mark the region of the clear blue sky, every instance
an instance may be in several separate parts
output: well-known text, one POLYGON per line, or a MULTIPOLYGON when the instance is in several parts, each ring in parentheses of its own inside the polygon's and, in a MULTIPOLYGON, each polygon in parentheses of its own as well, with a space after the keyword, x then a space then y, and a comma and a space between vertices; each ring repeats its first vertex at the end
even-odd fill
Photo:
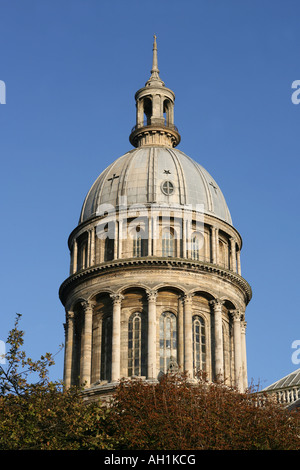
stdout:
MULTIPOLYGON (((299 210, 300 188, 299 178, 300 106, 291 103, 292 81, 300 79, 300 5, 298 0, 204 0, 125 1, 83 0, 0 0, 0 79, 6 83, 6 105, 0 105, 1 208, 1 307, 0 340, 5 340, 18 312, 22 314, 21 328, 25 330, 25 350, 35 359, 45 352, 55 353, 64 339, 64 310, 58 298, 59 285, 69 274, 68 235, 77 224, 84 197, 97 176, 113 161, 131 148, 128 137, 135 120, 134 94, 150 77, 153 33, 158 36, 158 61, 161 77, 176 94, 175 119, 182 138, 179 148, 206 168, 220 185, 229 206, 234 224, 243 237, 242 273, 253 288, 253 298, 246 311, 247 329, 248 377, 264 387, 299 367, 292 362, 292 342, 300 339, 299 316, 299 210)), ((60 353, 50 375, 55 380, 62 377, 64 353, 60 353)))

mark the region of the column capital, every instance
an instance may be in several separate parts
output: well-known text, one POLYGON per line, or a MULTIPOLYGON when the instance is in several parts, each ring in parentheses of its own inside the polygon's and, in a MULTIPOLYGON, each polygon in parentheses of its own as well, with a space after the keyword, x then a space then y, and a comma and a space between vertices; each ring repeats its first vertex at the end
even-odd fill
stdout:
POLYGON ((194 293, 190 293, 188 294, 184 294, 182 295, 182 299, 185 305, 187 304, 191 304, 192 302, 192 298, 193 300, 194 293))
POLYGON ((84 300, 85 301, 81 301, 80 304, 85 313, 90 310, 92 310, 93 311, 95 304, 92 302, 84 300))
POLYGON ((115 293, 111 294, 110 293, 110 298, 111 298, 114 304, 121 304, 121 303, 124 298, 125 297, 121 294, 115 293))
POLYGON ((240 321, 241 319, 241 311, 238 309, 234 310, 230 310, 229 313, 231 314, 234 321, 240 321))
POLYGON ((214 299, 210 301, 209 300, 209 304, 213 306, 214 309, 221 308, 224 304, 225 302, 223 300, 219 299, 214 299))
POLYGON ((156 290, 152 290, 150 289, 146 291, 147 298, 149 302, 156 302, 157 295, 158 291, 156 290))
POLYGON ((75 317, 75 315, 73 311, 67 311, 66 314, 66 320, 67 322, 72 321, 75 317))

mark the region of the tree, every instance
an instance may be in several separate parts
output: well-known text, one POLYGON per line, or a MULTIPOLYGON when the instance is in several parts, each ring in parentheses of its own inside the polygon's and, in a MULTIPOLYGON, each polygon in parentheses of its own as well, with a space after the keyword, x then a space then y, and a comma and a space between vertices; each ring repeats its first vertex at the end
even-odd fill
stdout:
POLYGON ((110 416, 111 431, 118 435, 121 449, 166 450, 217 450, 300 449, 299 414, 291 412, 276 404, 269 398, 249 392, 242 394, 231 388, 226 387, 221 383, 210 383, 202 377, 194 384, 183 375, 165 375, 158 384, 151 384, 138 380, 121 382, 116 392, 114 404, 110 416))
POLYGON ((18 313, 15 323, 14 328, 10 331, 7 342, 9 350, 5 356, 5 366, 0 366, 0 450, 44 449, 59 450, 100 449, 112 447, 112 440, 104 431, 106 418, 109 411, 103 408, 97 402, 86 407, 82 397, 82 390, 76 387, 66 390, 61 382, 50 382, 49 377, 49 367, 55 363, 53 357, 49 352, 36 361, 28 358, 22 349, 24 333, 19 329, 19 322, 21 317, 18 313), (35 378, 33 384, 29 381, 31 377, 35 378))

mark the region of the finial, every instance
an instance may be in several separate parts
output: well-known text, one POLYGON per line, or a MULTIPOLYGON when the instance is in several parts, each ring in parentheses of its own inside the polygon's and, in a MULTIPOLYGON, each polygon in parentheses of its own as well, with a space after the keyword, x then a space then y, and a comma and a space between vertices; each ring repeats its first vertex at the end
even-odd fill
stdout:
POLYGON ((153 85, 155 81, 156 86, 158 83, 162 86, 164 86, 164 82, 160 79, 159 74, 158 64, 157 53, 157 37, 154 33, 153 54, 153 59, 151 72, 151 76, 147 82, 146 85, 153 85))
POLYGON ((151 73, 153 74, 153 73, 157 72, 158 75, 159 73, 158 65, 157 54, 157 44, 156 39, 157 39, 156 35, 154 35, 153 52, 153 61, 151 73))

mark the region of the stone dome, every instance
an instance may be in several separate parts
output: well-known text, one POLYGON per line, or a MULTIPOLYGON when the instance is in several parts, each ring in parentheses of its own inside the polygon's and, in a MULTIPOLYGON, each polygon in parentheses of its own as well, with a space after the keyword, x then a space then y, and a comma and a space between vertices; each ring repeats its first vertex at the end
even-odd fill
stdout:
POLYGON ((231 216, 224 197, 216 182, 204 168, 180 150, 173 148, 154 146, 146 146, 133 149, 117 159, 101 173, 92 186, 85 199, 81 212, 79 224, 95 216, 100 205, 107 204, 117 209, 125 200, 128 208, 134 204, 165 204, 173 206, 191 205, 194 211, 197 204, 203 204, 204 213, 214 216, 232 225, 231 216))

